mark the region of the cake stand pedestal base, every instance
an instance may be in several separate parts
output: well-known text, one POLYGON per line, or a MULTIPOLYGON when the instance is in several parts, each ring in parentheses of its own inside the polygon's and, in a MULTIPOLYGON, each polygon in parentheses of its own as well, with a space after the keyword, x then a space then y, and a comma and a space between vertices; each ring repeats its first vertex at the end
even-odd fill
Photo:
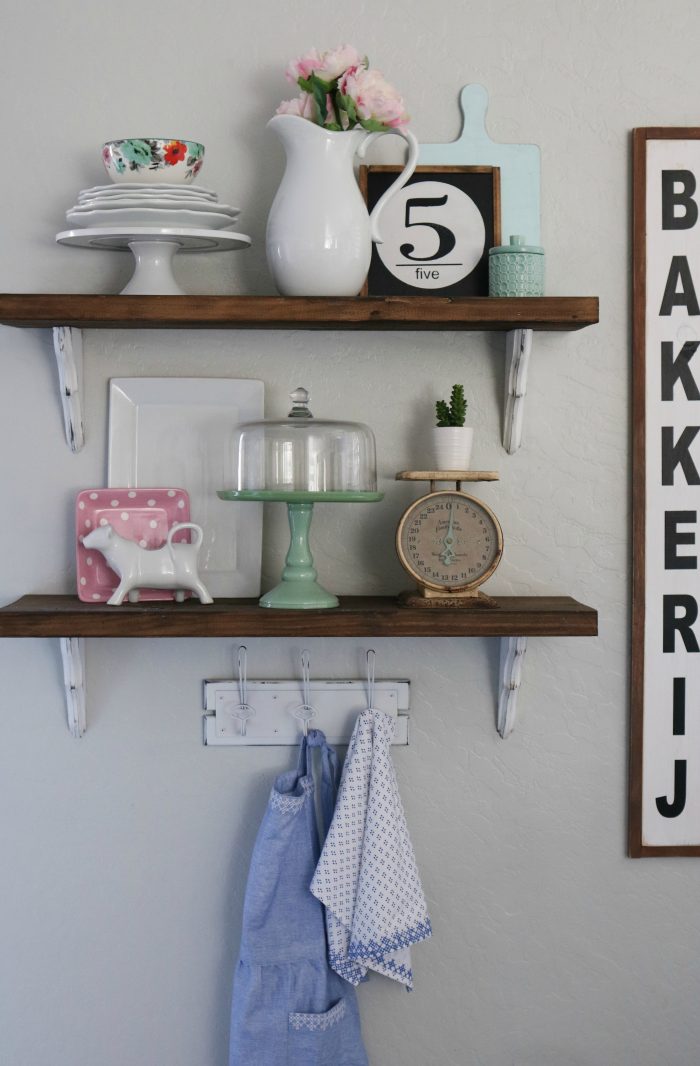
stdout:
POLYGON ((281 583, 262 596, 259 602, 261 607, 283 609, 321 609, 334 608, 339 605, 338 598, 326 590, 316 581, 317 573, 314 567, 308 540, 310 525, 313 513, 313 503, 288 503, 288 513, 291 537, 289 550, 286 559, 281 583))

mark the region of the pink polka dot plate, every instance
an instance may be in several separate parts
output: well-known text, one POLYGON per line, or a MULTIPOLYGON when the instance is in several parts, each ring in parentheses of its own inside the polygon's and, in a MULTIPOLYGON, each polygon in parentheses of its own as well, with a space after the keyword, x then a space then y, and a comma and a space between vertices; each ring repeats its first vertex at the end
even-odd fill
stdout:
MULTIPOLYGON (((85 489, 78 494, 76 501, 77 585, 79 599, 85 602, 105 603, 119 584, 119 576, 108 566, 100 551, 86 549, 82 543, 84 536, 99 526, 109 524, 123 537, 136 541, 146 549, 160 548, 165 542, 168 532, 174 523, 190 521, 190 506, 189 495, 184 489, 167 488, 117 488, 85 489)), ((174 600, 174 591, 159 589, 140 589, 139 600, 174 600)), ((184 530, 173 537, 173 541, 190 542, 191 530, 184 530)))

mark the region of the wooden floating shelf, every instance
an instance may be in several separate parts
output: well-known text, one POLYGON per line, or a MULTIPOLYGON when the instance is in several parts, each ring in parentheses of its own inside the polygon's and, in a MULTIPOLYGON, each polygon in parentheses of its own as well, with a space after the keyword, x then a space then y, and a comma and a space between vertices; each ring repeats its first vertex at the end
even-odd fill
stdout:
POLYGON ((77 597, 62 595, 28 595, 0 610, 0 637, 94 637, 98 638, 179 637, 417 637, 596 636, 598 631, 597 611, 569 597, 495 597, 498 609, 412 609, 399 606, 394 597, 341 597, 339 608, 324 610, 279 610, 259 608, 256 600, 218 600, 207 607, 192 599, 178 605, 172 602, 154 602, 116 607, 81 602, 77 597))
POLYGON ((0 294, 0 323, 11 326, 41 328, 57 326, 81 328, 228 329, 470 330, 517 330, 571 331, 598 323, 598 297, 445 298, 440 296, 335 298, 256 296, 143 296, 55 294, 0 294))

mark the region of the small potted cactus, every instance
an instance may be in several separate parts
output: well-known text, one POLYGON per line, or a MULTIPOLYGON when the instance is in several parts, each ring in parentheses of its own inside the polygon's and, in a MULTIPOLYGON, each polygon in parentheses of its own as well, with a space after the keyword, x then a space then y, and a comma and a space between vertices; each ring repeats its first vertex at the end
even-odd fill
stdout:
POLYGON ((443 471, 454 470, 468 470, 470 466, 473 435, 473 429, 464 425, 466 417, 467 404, 463 385, 455 384, 452 388, 449 403, 443 399, 436 402, 436 412, 437 424, 433 430, 433 434, 436 469, 443 471))

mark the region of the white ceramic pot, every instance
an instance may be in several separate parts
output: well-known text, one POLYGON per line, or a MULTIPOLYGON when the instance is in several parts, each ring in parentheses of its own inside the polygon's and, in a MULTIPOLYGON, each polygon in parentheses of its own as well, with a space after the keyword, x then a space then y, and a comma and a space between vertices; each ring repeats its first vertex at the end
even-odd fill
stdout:
POLYGON ((369 268, 372 241, 381 242, 378 227, 379 217, 388 199, 407 182, 415 169, 419 145, 409 131, 394 130, 372 133, 359 129, 342 132, 328 131, 304 118, 291 115, 276 115, 267 124, 281 140, 286 152, 286 169, 269 214, 266 240, 267 262, 277 289, 284 296, 355 296, 361 291, 369 268), (354 158, 363 156, 370 143, 384 132, 397 133, 409 144, 408 160, 401 174, 380 199, 369 216, 354 173, 354 158))
POLYGON ((433 444, 435 464, 435 470, 469 470, 470 466, 473 436, 473 427, 433 427, 433 444))

